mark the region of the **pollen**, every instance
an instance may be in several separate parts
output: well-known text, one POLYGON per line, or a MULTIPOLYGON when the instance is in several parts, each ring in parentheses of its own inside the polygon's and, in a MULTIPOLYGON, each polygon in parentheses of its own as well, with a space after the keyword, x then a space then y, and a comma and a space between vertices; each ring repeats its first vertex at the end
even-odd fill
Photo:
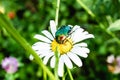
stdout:
POLYGON ((59 43, 55 40, 52 41, 51 46, 52 51, 55 52, 56 50, 57 47, 58 49, 58 51, 60 54, 61 55, 65 54, 71 50, 73 46, 73 41, 70 39, 66 39, 66 41, 62 44, 59 43))

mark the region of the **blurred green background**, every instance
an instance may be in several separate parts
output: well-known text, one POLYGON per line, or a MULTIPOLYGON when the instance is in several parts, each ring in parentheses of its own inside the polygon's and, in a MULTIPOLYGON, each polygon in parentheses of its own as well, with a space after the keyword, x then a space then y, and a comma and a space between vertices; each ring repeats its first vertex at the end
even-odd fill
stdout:
MULTIPOLYGON (((90 53, 88 57, 89 58, 83 59, 85 58, 81 58, 83 62, 83 66, 82 67, 73 69, 72 72, 73 76, 75 80, 118 80, 120 79, 120 75, 118 74, 116 75, 109 72, 107 68, 106 57, 112 54, 116 56, 120 54, 120 31, 119 33, 120 27, 120 0, 81 0, 85 5, 87 7, 95 14, 95 18, 88 14, 88 12, 79 4, 78 0, 61 0, 60 6, 59 19, 59 26, 72 24, 70 25, 79 25, 90 33, 94 35, 96 37, 93 39, 91 39, 84 41, 87 42, 91 52, 90 53)), ((35 43, 37 41, 32 37, 36 34, 41 34, 42 29, 49 29, 49 22, 52 18, 53 21, 55 18, 56 4, 56 0, 0 0, 0 6, 4 7, 5 9, 5 13, 10 19, 14 26, 17 30, 31 45, 35 43)), ((16 80, 41 80, 43 79, 42 70, 34 61, 32 63, 29 59, 29 55, 25 55, 25 50, 13 39, 9 35, 6 30, 0 27, 0 62, 2 61, 1 60, 8 56, 12 56, 16 57, 19 61, 20 62, 20 66, 18 70, 15 74, 16 76, 16 80)), ((6 72, 0 67, 0 80, 3 80, 5 76, 6 72)), ((65 80, 69 80, 69 78, 65 80)))

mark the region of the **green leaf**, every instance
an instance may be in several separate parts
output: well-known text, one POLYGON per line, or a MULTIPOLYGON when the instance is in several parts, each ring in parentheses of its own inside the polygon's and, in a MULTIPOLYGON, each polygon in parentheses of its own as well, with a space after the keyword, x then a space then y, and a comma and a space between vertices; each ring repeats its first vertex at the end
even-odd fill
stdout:
POLYGON ((111 31, 116 31, 120 30, 120 19, 117 20, 108 27, 108 30, 111 31))

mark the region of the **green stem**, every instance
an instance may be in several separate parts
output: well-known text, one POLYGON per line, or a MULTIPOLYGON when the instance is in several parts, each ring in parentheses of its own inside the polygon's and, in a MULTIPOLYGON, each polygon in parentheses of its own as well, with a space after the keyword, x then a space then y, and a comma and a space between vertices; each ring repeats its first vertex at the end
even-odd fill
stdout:
POLYGON ((5 15, 1 14, 0 15, 0 26, 6 29, 9 34, 23 47, 27 52, 32 54, 35 59, 40 66, 40 68, 41 66, 43 70, 46 71, 46 72, 51 79, 54 80, 55 80, 55 78, 53 74, 51 72, 42 62, 42 61, 36 53, 32 48, 28 42, 21 36, 13 26, 10 21, 5 15))
POLYGON ((59 11, 60 4, 60 0, 57 0, 56 12, 55 21, 56 25, 58 25, 58 21, 59 11))
POLYGON ((68 74, 69 74, 70 80, 74 80, 72 75, 70 69, 66 66, 68 74))
POLYGON ((45 71, 43 71, 43 80, 47 80, 47 76, 45 71))
POLYGON ((65 77, 63 75, 62 80, 65 80, 65 77))
MULTIPOLYGON (((56 80, 59 80, 58 73, 58 67, 59 57, 59 53, 57 48, 56 47, 55 56, 55 65, 54 72, 56 80)), ((56 5, 57 3, 56 10, 56 14, 55 19, 56 27, 58 25, 58 21, 59 11, 60 4, 60 0, 57 0, 57 1, 56 5)))
POLYGON ((63 75, 62 80, 65 80, 65 78, 67 74, 67 72, 63 75))
POLYGON ((6 73, 5 78, 5 80, 15 80, 15 78, 13 74, 6 73))
POLYGON ((87 13, 93 17, 95 17, 95 14, 84 4, 81 0, 77 0, 77 1, 81 6, 82 7, 87 11, 87 13))
POLYGON ((120 42, 119 38, 117 38, 115 34, 114 34, 110 31, 105 29, 104 25, 101 23, 99 23, 99 25, 102 29, 106 31, 106 33, 107 33, 113 37, 120 46, 120 42))
POLYGON ((58 48, 56 48, 55 57, 55 65, 54 72, 56 80, 59 80, 58 73, 58 68, 59 56, 58 48))
POLYGON ((99 23, 99 21, 94 13, 81 1, 83 0, 77 0, 78 2, 81 6, 81 8, 82 6, 84 10, 85 9, 88 14, 92 17, 96 18, 95 19, 98 23, 101 29, 103 29, 106 33, 110 35, 115 39, 118 44, 120 44, 120 42, 119 38, 117 38, 115 34, 110 31, 106 30, 104 25, 101 23, 99 23))

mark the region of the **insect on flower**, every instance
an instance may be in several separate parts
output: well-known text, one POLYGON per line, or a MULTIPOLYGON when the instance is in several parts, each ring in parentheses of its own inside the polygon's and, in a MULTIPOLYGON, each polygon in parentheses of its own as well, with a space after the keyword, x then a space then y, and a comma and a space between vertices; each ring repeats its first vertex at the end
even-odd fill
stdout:
POLYGON ((58 43, 62 44, 66 42, 67 38, 71 35, 72 31, 72 27, 68 25, 69 26, 63 26, 59 28, 55 34, 55 38, 58 43))
MULTIPOLYGON (((61 78, 63 76, 64 72, 64 66, 69 67, 67 68, 72 69, 74 66, 74 64, 78 66, 79 67, 83 66, 82 65, 82 62, 80 57, 82 57, 87 58, 88 54, 89 53, 90 53, 89 47, 88 49, 87 47, 87 43, 83 42, 82 41, 86 39, 93 38, 94 38, 94 35, 92 34, 90 34, 79 26, 77 25, 74 26, 70 25, 63 26, 57 29, 56 28, 56 24, 54 20, 50 20, 50 31, 46 30, 43 30, 42 33, 44 35, 37 34, 33 37, 35 38, 39 40, 41 40, 33 44, 32 48, 36 51, 37 55, 43 60, 43 62, 45 65, 50 64, 51 69, 52 68, 55 68, 55 64, 56 60, 55 55, 56 47, 58 51, 58 52, 60 55, 59 54, 58 70, 58 74, 61 78)), ((33 60, 34 58, 31 54, 30 56, 30 60, 33 60)))

